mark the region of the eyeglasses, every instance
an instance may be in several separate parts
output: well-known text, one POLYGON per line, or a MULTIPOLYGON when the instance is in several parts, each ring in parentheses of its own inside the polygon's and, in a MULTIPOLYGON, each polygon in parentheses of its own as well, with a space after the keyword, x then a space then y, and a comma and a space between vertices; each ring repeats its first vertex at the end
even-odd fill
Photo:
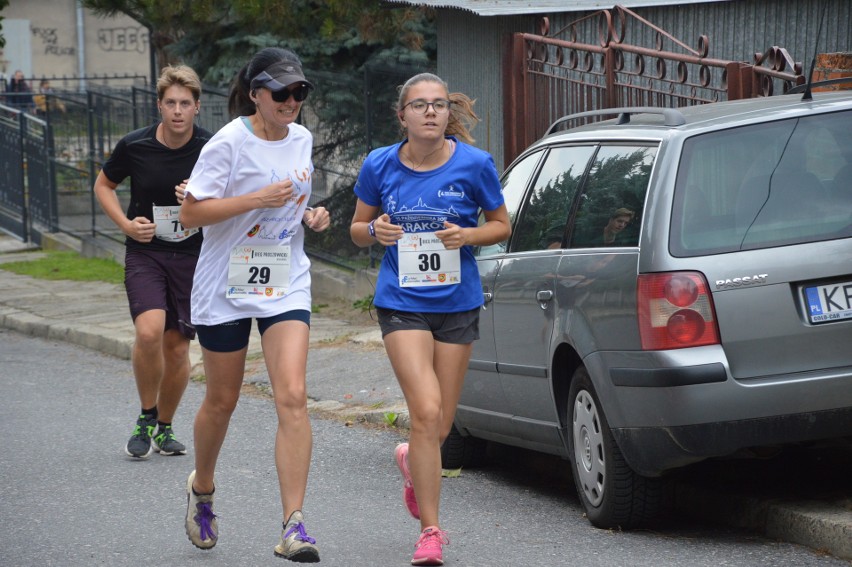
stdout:
POLYGON ((287 88, 275 91, 270 89, 272 100, 279 103, 287 101, 290 97, 292 95, 295 101, 300 102, 306 100, 311 89, 303 84, 291 90, 287 88))
POLYGON ((429 106, 431 106, 436 114, 441 114, 446 113, 449 109, 452 101, 445 99, 437 99, 431 102, 428 102, 423 99, 415 99, 403 105, 403 111, 408 105, 415 114, 425 114, 429 106))

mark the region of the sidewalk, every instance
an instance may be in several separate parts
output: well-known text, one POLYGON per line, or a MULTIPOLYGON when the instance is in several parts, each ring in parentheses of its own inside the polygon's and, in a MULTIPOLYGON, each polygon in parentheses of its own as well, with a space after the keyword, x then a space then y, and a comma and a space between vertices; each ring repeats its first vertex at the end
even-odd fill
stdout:
MULTIPOLYGON (((385 423, 389 415, 396 416, 396 426, 409 428, 407 408, 384 353, 377 325, 359 326, 323 315, 321 311, 312 317, 308 383, 310 410, 353 422, 385 423), (316 369, 332 363, 344 371, 321 372, 316 369)), ((39 337, 73 343, 124 359, 130 358, 134 334, 123 286, 98 282, 85 283, 39 280, 0 270, 0 327, 39 337)), ((852 561, 852 500, 847 492, 832 498, 781 500, 761 496, 752 483, 730 481, 724 494, 716 493, 703 482, 681 483, 677 488, 680 509, 732 526, 749 528, 769 538, 798 543, 852 561)), ((250 342, 245 381, 263 389, 269 386, 261 354, 259 337, 255 329, 250 342)), ((0 263, 36 257, 42 253, 0 233, 0 263)), ((202 374, 200 348, 195 340, 190 350, 194 376, 202 374)), ((825 462, 814 464, 810 482, 816 485, 832 465, 825 462)), ((847 465, 851 456, 840 458, 841 465, 847 465)))

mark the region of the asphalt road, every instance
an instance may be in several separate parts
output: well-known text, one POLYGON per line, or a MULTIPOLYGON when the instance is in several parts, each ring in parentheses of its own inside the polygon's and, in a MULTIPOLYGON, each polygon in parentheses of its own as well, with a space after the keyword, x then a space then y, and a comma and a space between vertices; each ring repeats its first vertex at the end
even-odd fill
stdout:
MULTIPOLYGON (((249 566, 290 564, 271 553, 280 533, 281 513, 272 454, 275 420, 273 404, 263 396, 243 396, 235 413, 217 472, 217 508, 221 541, 212 551, 200 551, 187 541, 183 528, 185 478, 192 468, 191 422, 205 386, 191 382, 174 425, 180 438, 190 446, 189 457, 153 457, 146 462, 131 462, 122 452, 138 408, 129 362, 67 344, 0 331, 0 522, 0 565, 11 567, 40 566, 249 566)), ((525 464, 515 451, 500 455, 501 466, 462 472, 460 478, 444 480, 442 517, 452 544, 445 549, 446 565, 514 567, 537 566, 846 566, 850 563, 795 545, 768 540, 742 532, 684 520, 660 531, 615 532, 595 529, 586 521, 564 475, 525 464)), ((318 539, 324 566, 407 566, 418 529, 401 504, 401 483, 391 455, 400 433, 378 427, 346 426, 341 419, 313 419, 315 446, 305 514, 310 534, 318 539)), ((365 371, 356 358, 347 362, 355 371, 365 371)))

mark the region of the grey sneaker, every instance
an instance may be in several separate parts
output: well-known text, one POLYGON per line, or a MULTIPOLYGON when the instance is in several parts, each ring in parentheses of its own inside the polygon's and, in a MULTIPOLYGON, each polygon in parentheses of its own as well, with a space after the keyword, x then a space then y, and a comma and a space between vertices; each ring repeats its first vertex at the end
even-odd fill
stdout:
POLYGON ((185 521, 185 527, 189 540, 197 547, 201 549, 210 549, 216 545, 218 537, 218 529, 216 516, 213 512, 213 494, 203 495, 197 495, 193 492, 192 487, 195 476, 195 470, 188 477, 186 488, 187 496, 187 509, 185 521))
POLYGON ((164 456, 179 455, 185 455, 187 451, 185 446, 176 439, 172 428, 170 425, 158 430, 152 441, 154 449, 164 456))
POLYGON ((316 544, 316 540, 308 536, 305 529, 302 512, 300 511, 294 511, 284 525, 282 531, 281 542, 274 548, 274 555, 296 562, 309 563, 320 562, 319 550, 316 544))
POLYGON ((141 414, 138 419, 132 435, 125 447, 125 453, 129 456, 138 459, 146 459, 152 454, 152 437, 158 421, 152 415, 146 414, 141 414))

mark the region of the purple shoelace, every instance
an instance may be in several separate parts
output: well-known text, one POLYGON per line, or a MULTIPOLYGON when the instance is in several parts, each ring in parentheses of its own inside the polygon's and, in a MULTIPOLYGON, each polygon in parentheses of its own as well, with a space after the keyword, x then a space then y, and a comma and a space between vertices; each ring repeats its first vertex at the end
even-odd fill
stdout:
POLYGON ((316 543, 315 539, 308 536, 305 529, 304 525, 300 522, 299 522, 285 532, 284 539, 285 539, 295 532, 298 532, 298 535, 296 535, 296 539, 312 544, 316 543))
POLYGON ((202 540, 213 539, 217 539, 217 534, 212 529, 211 522, 216 516, 212 511, 210 503, 204 502, 197 504, 197 513, 194 518, 200 528, 200 536, 202 540))

